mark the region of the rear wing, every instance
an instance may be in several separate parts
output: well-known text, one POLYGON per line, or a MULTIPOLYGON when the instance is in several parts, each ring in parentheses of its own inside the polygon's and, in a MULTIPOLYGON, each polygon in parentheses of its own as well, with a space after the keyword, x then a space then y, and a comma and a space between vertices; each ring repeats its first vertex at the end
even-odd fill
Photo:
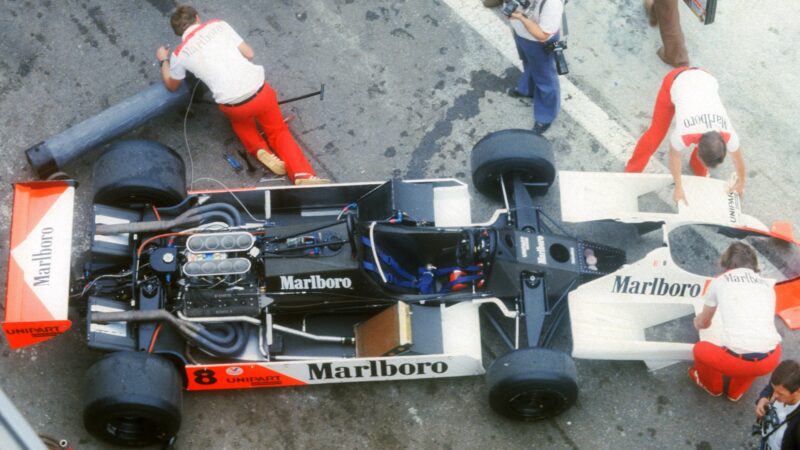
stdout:
POLYGON ((67 319, 68 309, 75 181, 38 181, 14 184, 14 194, 10 237, 8 271, 4 321, 2 328, 11 348, 15 349, 27 346, 46 340, 63 333, 70 328, 71 322, 67 319))

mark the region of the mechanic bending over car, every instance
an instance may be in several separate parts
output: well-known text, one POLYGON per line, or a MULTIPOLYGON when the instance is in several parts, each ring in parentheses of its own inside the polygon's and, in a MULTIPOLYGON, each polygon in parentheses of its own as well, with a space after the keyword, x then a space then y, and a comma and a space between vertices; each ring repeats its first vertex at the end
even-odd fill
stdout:
POLYGON ((766 442, 771 450, 788 450, 800 448, 800 398, 800 364, 794 360, 787 360, 780 363, 772 374, 768 383, 757 398, 755 412, 758 421, 753 433, 758 432, 766 442))
POLYGON ((212 20, 202 23, 196 9, 187 5, 177 7, 171 18, 171 25, 176 35, 182 36, 182 41, 171 53, 167 47, 158 47, 156 54, 165 86, 172 91, 176 90, 184 79, 188 70, 207 85, 220 109, 229 119, 235 133, 246 149, 275 174, 282 175, 286 174, 294 184, 324 184, 330 181, 318 177, 289 131, 280 110, 275 92, 265 80, 264 68, 251 62, 254 57, 253 49, 224 21, 212 20), (258 131, 257 124, 261 126, 267 137, 270 147, 277 155, 273 154, 258 131))
POLYGON ((656 99, 651 125, 640 138, 630 159, 625 168, 625 172, 642 172, 668 132, 673 116, 675 117, 675 128, 669 139, 669 169, 675 181, 675 189, 672 197, 676 203, 682 200, 686 202, 681 180, 682 152, 692 149, 690 165, 696 176, 708 176, 707 167, 714 168, 725 160, 726 153, 730 152, 736 172, 736 180, 731 189, 740 195, 744 195, 745 167, 739 143, 739 138, 732 125, 718 94, 718 82, 711 74, 702 69, 694 67, 680 67, 669 72, 664 78, 656 99))
POLYGON ((732 401, 738 401, 757 377, 770 373, 778 364, 781 354, 780 337, 774 323, 776 296, 774 288, 775 280, 763 278, 759 275, 757 257, 753 248, 741 242, 734 242, 720 256, 720 264, 724 272, 712 280, 706 291, 703 310, 694 318, 694 325, 698 330, 708 328, 718 309, 722 319, 722 347, 706 341, 698 341, 693 347, 694 365, 689 368, 689 375, 692 381, 713 396, 720 396, 723 392, 723 377, 730 377, 726 398, 732 401))

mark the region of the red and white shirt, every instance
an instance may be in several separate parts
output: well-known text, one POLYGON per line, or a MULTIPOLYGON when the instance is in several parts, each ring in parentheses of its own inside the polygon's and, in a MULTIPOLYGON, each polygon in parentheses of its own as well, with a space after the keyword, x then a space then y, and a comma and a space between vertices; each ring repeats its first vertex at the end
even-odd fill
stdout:
POLYGON ((712 280, 705 297, 705 306, 717 307, 717 313, 721 314, 723 330, 722 345, 738 353, 764 353, 773 350, 781 340, 774 323, 776 296, 774 288, 775 280, 761 277, 751 269, 741 268, 728 271, 712 280))
POLYGON ((182 42, 170 55, 170 77, 176 80, 184 80, 187 69, 207 85, 213 94, 215 101, 220 104, 239 102, 251 96, 264 84, 265 77, 263 67, 252 63, 243 56, 238 47, 244 41, 227 22, 219 20, 211 20, 204 23, 190 26, 184 33, 182 42))
POLYGON ((675 107, 675 128, 670 138, 671 147, 678 151, 693 150, 704 133, 711 131, 718 131, 722 136, 728 152, 739 151, 739 138, 734 129, 719 97, 717 80, 705 70, 694 69, 681 72, 674 81, 670 91, 672 103, 675 107))

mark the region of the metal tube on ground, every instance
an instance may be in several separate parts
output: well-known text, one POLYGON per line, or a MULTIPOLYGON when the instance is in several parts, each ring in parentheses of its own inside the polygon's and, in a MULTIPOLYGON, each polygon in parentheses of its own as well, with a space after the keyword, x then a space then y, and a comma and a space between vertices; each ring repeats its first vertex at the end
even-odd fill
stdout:
POLYGON ((182 83, 180 87, 174 92, 167 90, 162 83, 158 82, 98 114, 52 137, 29 148, 25 151, 27 159, 33 168, 42 179, 62 169, 65 165, 89 151, 117 137, 174 108, 189 105, 190 91, 186 83, 182 83))

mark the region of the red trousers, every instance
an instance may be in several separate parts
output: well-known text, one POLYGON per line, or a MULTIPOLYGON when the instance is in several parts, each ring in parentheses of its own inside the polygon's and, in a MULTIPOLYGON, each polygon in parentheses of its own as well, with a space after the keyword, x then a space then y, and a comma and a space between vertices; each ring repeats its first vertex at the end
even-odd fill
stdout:
MULTIPOLYGON (((664 78, 657 96, 650 127, 646 130, 637 143, 633 154, 625 167, 624 172, 642 172, 650 159, 661 144, 668 132, 675 113, 675 107, 672 101, 670 91, 674 80, 679 73, 692 68, 686 67, 680 67, 669 72, 664 78)), ((708 170, 700 159, 695 148, 691 155, 690 165, 694 173, 699 176, 707 176, 708 170)))
POLYGON ((289 179, 294 182, 295 176, 316 175, 310 164, 304 156, 302 150, 293 138, 283 117, 278 104, 276 93, 266 81, 261 91, 252 99, 241 105, 235 106, 219 105, 219 109, 228 117, 235 133, 247 151, 254 156, 259 149, 272 149, 279 158, 284 161, 289 179), (259 125, 267 136, 269 147, 258 130, 259 125))
POLYGON ((731 354, 723 348, 706 341, 700 341, 695 344, 693 350, 695 367, 700 381, 707 389, 715 394, 721 394, 723 390, 723 376, 730 377, 727 395, 731 398, 737 399, 746 392, 757 377, 771 373, 780 362, 781 354, 781 345, 777 346, 775 350, 764 359, 757 361, 748 361, 731 354))

